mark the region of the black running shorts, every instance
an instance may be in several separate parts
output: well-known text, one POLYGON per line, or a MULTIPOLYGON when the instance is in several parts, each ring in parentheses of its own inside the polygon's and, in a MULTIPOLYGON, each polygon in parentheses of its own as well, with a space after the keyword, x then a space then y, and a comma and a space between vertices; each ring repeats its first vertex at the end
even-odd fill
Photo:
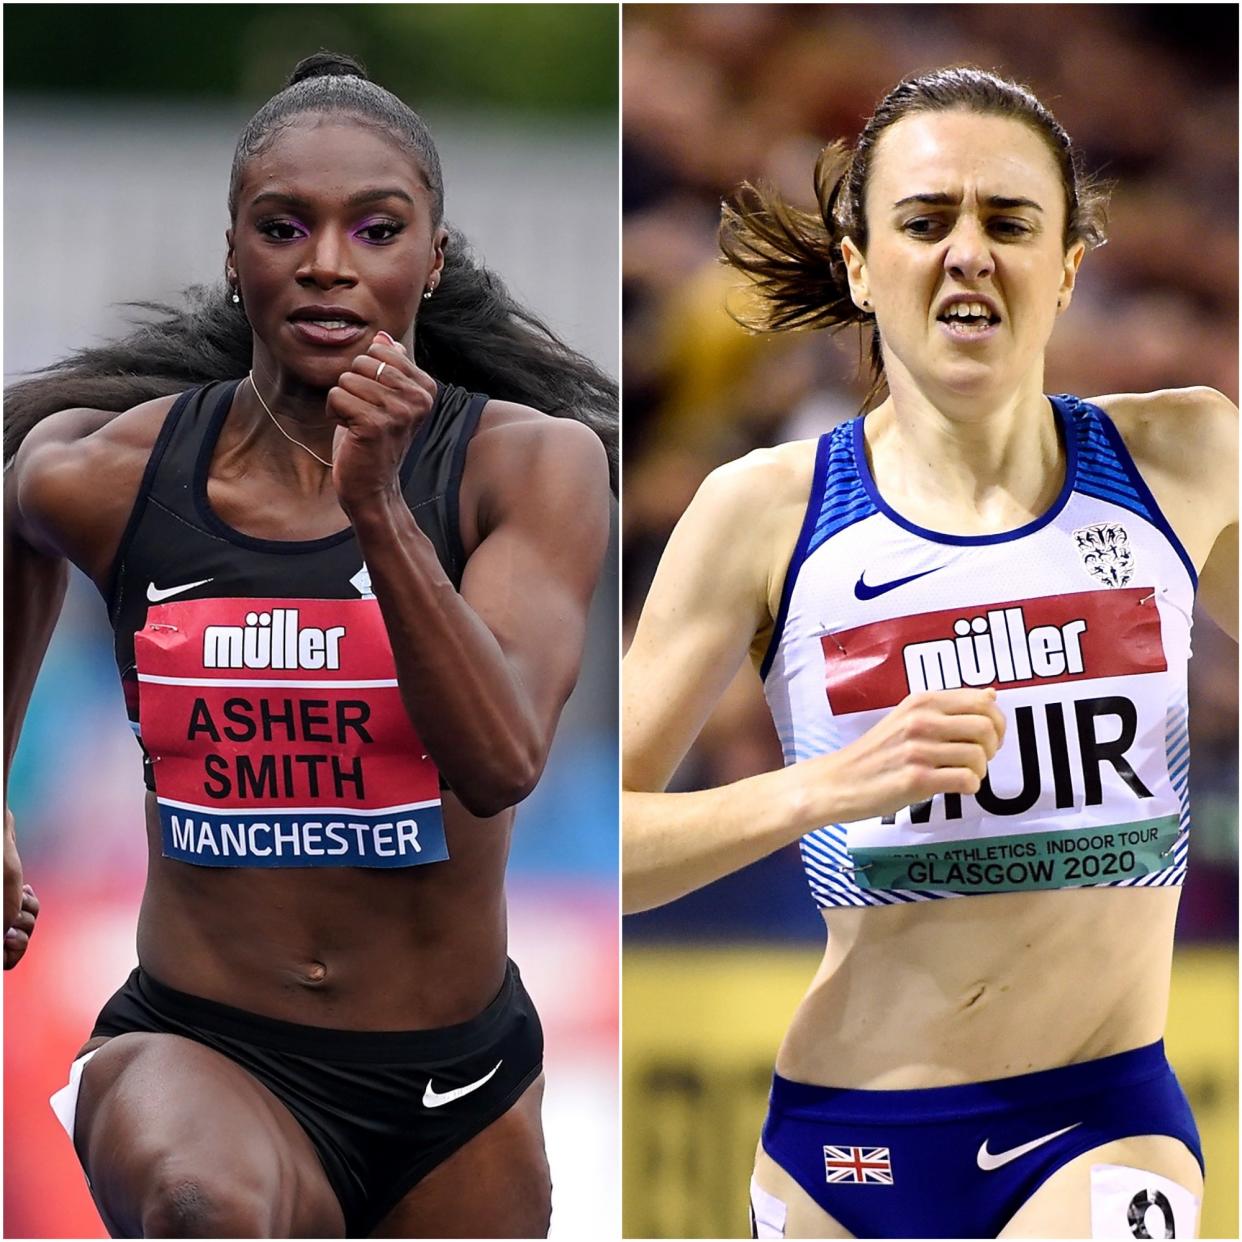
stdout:
POLYGON ((170 989, 138 968, 104 1007, 91 1034, 95 1037, 137 1032, 177 1034, 213 1048, 251 1073, 288 1108, 309 1136, 342 1207, 348 1236, 366 1236, 420 1179, 509 1109, 541 1072, 543 1043, 540 1021, 511 961, 501 991, 485 1010, 472 1020, 445 1028, 408 1032, 376 1032, 329 1029, 275 1020, 170 989))

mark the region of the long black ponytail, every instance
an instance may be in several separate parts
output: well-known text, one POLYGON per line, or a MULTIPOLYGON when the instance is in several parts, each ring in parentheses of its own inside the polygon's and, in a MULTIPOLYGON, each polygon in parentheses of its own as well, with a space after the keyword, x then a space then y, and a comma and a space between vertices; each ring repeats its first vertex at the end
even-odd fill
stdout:
MULTIPOLYGON (((616 382, 563 342, 537 317, 517 303, 497 276, 476 262, 462 233, 450 226, 442 275, 434 297, 420 307, 414 360, 437 379, 585 423, 600 438, 607 452, 613 491, 617 488, 618 398, 616 382)), ((222 281, 216 286, 194 286, 185 291, 182 305, 143 302, 128 304, 141 316, 133 331, 117 341, 78 350, 33 376, 9 386, 5 394, 4 457, 8 463, 32 427, 54 412, 75 407, 120 411, 207 381, 244 377, 252 363, 252 332, 241 308, 232 302, 230 288, 222 281)), ((419 161, 432 193, 437 224, 444 205, 439 159, 426 126, 401 100, 367 79, 364 68, 352 59, 323 51, 298 63, 286 87, 260 109, 239 138, 230 183, 229 204, 232 215, 242 168, 292 117, 308 113, 343 113, 380 127, 419 161)))

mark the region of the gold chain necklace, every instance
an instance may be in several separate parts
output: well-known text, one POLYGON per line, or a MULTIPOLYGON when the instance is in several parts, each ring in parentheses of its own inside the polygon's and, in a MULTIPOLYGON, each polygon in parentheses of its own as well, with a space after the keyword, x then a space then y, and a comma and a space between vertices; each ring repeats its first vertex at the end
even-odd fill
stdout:
POLYGON ((324 459, 307 445, 289 434, 280 424, 258 389, 253 377, 253 369, 247 375, 253 391, 276 428, 286 439, 308 453, 324 466, 330 469, 333 467, 333 461, 324 459))

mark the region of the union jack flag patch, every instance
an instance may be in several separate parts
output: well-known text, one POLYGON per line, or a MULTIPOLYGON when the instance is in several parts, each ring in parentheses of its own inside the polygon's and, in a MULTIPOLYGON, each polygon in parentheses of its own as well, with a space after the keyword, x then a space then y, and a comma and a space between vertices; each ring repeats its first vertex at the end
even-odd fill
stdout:
POLYGON ((824 1145, 824 1155, 827 1184, 846 1182, 887 1185, 894 1185, 890 1149, 881 1147, 845 1147, 824 1145))

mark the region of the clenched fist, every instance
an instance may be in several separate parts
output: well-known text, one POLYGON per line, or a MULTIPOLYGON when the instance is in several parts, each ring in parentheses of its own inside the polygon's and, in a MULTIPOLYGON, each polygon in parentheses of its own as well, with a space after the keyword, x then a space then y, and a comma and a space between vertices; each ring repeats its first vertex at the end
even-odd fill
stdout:
POLYGON ((437 391, 436 382, 416 365, 403 346, 386 333, 378 332, 365 354, 358 355, 329 392, 326 404, 327 416, 338 424, 333 438, 333 481, 341 506, 348 514, 352 507, 400 490, 399 469, 416 433, 433 406, 437 391))
POLYGON ((12 923, 6 930, 4 940, 3 966, 5 970, 11 969, 21 960, 29 946, 39 912, 39 901, 30 885, 24 885, 21 890, 21 898, 19 910, 12 923))
POLYGON ((1004 740, 1005 718, 996 704, 996 691, 990 688, 917 692, 910 695, 857 740, 833 754, 808 762, 831 767, 835 788, 833 820, 844 823, 892 814, 900 809, 943 793, 972 794, 978 792, 990 761, 1004 740))

